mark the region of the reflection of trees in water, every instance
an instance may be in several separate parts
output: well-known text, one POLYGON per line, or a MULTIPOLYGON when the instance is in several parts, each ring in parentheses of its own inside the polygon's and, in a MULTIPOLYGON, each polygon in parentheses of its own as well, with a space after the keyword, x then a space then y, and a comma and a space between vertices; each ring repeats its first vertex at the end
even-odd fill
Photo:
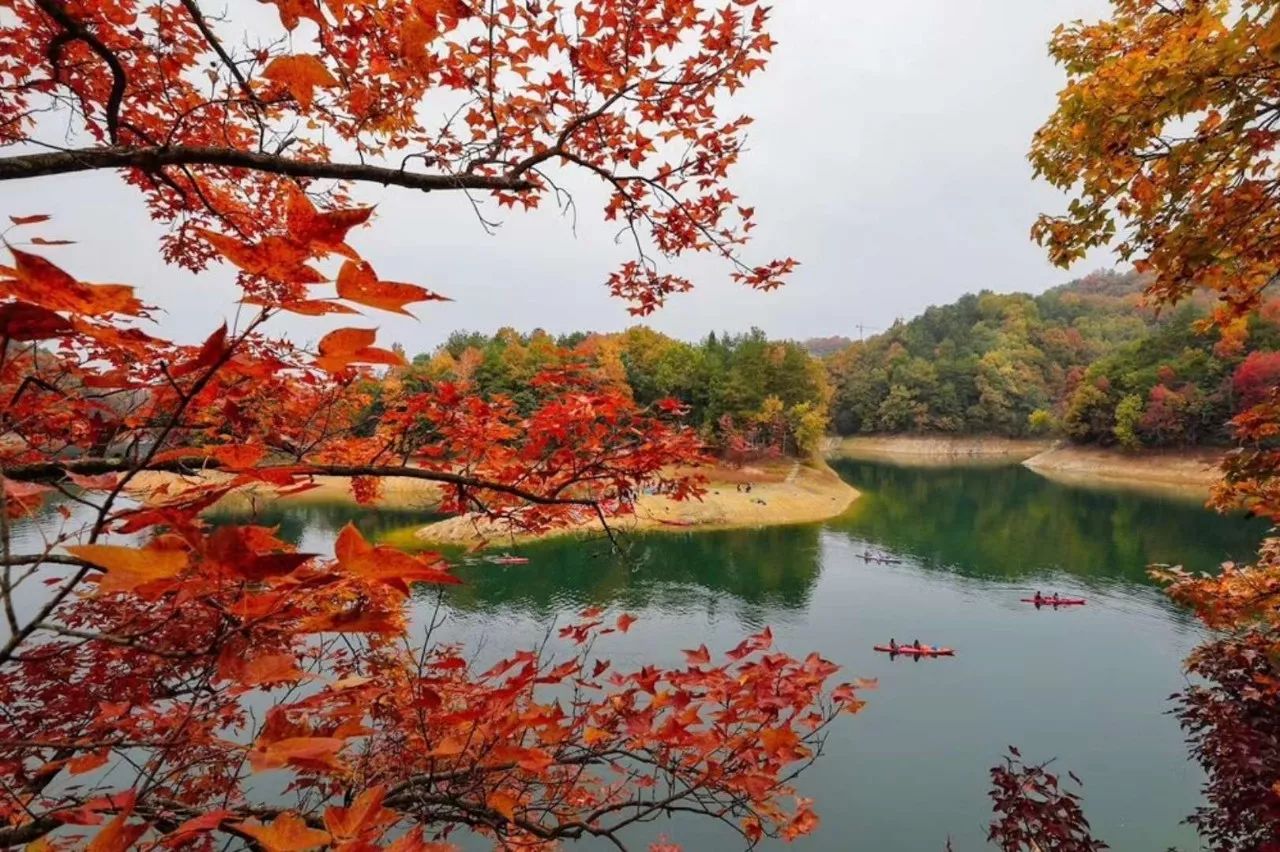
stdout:
MULTIPOLYGON (((807 605, 809 592, 819 574, 817 526, 718 532, 627 536, 629 551, 625 557, 614 556, 603 540, 558 539, 520 547, 519 552, 532 560, 526 565, 501 566, 473 558, 454 568, 465 584, 448 590, 450 603, 459 609, 475 611, 520 610, 543 616, 571 607, 591 605, 612 606, 715 609, 726 595, 748 607, 801 610, 807 605)), ((219 510, 208 514, 211 523, 252 523, 279 527, 279 536, 293 543, 331 540, 350 521, 371 541, 395 534, 436 519, 420 511, 368 508, 346 503, 277 502, 263 505, 255 512, 219 510)), ((736 613, 747 625, 759 620, 749 612, 736 613)))
POLYGON ((302 540, 304 533, 336 536, 343 526, 349 522, 354 524, 367 539, 377 540, 388 534, 416 525, 423 526, 439 519, 440 515, 420 510, 367 507, 348 502, 273 501, 264 503, 254 509, 219 509, 206 513, 205 518, 214 524, 256 524, 279 527, 278 536, 295 544, 302 540))
POLYGON ((525 610, 541 616, 570 607, 588 605, 642 607, 657 605, 667 610, 692 609, 705 610, 723 606, 726 595, 748 611, 735 613, 747 624, 755 621, 750 609, 801 610, 808 606, 810 592, 820 572, 817 526, 800 526, 768 529, 680 534, 653 534, 630 537, 629 554, 616 558, 603 543, 564 539, 542 542, 519 550, 531 560, 528 564, 513 566, 482 564, 460 566, 456 572, 466 583, 449 591, 450 603, 463 610, 525 610))
MULTIPOLYGON (((1135 494, 1070 487, 1049 481, 1019 466, 912 469, 868 462, 841 461, 835 467, 863 493, 850 513, 826 524, 826 530, 843 532, 919 558, 921 562, 980 577, 1017 578, 1048 570, 1061 570, 1086 578, 1112 578, 1145 584, 1148 563, 1178 560, 1192 569, 1208 570, 1227 557, 1249 557, 1266 524, 1216 516, 1192 503, 1135 494)), ((519 548, 532 561, 524 565, 502 566, 481 562, 456 567, 466 584, 448 591, 452 605, 468 611, 522 611, 541 616, 588 604, 713 611, 718 607, 736 607, 733 615, 750 625, 764 611, 802 611, 820 572, 819 525, 718 532, 668 533, 632 536, 628 558, 616 558, 601 540, 559 539, 519 548)), ((259 523, 278 527, 283 538, 319 549, 328 544, 345 523, 352 522, 371 540, 383 539, 434 519, 421 511, 359 507, 350 503, 297 502, 263 504, 256 513, 219 511, 209 515, 214 523, 259 523)))
POLYGON ((1177 562, 1195 570, 1211 570, 1227 557, 1248 558, 1267 525, 1215 514, 1193 503, 1115 491, 1063 486, 1016 465, 997 467, 913 468, 845 460, 834 464, 844 477, 864 492, 849 513, 828 526, 918 556, 924 561, 974 575, 1015 578, 1052 568, 1084 577, 1106 577, 1146 583, 1146 565, 1155 562, 1177 562))

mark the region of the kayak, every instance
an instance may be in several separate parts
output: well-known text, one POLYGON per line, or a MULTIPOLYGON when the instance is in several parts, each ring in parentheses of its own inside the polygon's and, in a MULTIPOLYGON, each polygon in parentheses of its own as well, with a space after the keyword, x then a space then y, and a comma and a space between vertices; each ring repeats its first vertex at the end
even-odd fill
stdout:
POLYGON ((503 556, 493 557, 491 561, 496 564, 505 565, 517 565, 526 564, 530 561, 527 557, 511 556, 503 556))
POLYGON ((893 654, 902 654, 914 656, 928 656, 932 657, 945 656, 955 656, 955 651, 950 648, 940 647, 938 648, 927 646, 918 649, 909 645, 900 645, 894 648, 884 645, 876 645, 873 650, 893 654))
POLYGON ((1082 598, 1060 598, 1056 600, 1049 598, 1043 598, 1038 601, 1034 598, 1019 599, 1023 602, 1034 604, 1041 606, 1065 606, 1086 605, 1086 600, 1082 598))

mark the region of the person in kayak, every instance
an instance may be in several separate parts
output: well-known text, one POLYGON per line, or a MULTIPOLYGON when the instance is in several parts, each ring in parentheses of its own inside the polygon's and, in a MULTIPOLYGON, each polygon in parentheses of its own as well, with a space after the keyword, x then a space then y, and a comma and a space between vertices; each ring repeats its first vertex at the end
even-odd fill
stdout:
POLYGON ((891 654, 898 652, 898 646, 894 638, 891 638, 888 643, 888 647, 891 654))
POLYGON ((1058 592, 1054 592, 1052 599, 1052 601, 1056 606, 1060 601, 1060 597, 1058 592))
POLYGON ((1038 589, 1034 595, 1033 600, 1034 604, 1038 607, 1042 605, 1046 600, 1042 594, 1038 589))
POLYGON ((912 643, 912 647, 917 651, 922 650, 923 646, 921 645, 920 641, 917 637, 912 643))

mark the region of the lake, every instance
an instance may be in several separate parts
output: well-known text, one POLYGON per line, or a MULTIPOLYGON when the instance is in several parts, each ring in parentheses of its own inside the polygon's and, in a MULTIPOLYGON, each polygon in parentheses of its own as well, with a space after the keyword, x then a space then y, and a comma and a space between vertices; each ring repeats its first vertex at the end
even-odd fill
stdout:
MULTIPOLYGON (((1085 806, 1097 835, 1119 850, 1195 849, 1195 835, 1179 823, 1199 802, 1200 770, 1189 762, 1167 698, 1185 683, 1179 661, 1203 634, 1187 614, 1170 604, 1144 573, 1149 562, 1177 562, 1201 571, 1250 554, 1266 526, 1210 513, 1192 501, 1058 485, 1018 466, 914 469, 847 460, 834 465, 863 495, 845 515, 822 524, 716 533, 660 534, 631 538, 627 559, 615 558, 602 541, 552 541, 511 549, 530 558, 527 566, 461 565, 466 584, 446 592, 444 637, 469 643, 484 661, 539 642, 550 627, 592 604, 639 616, 627 637, 608 637, 598 648, 619 667, 683 663, 679 650, 705 644, 722 652, 767 623, 782 649, 799 655, 816 649, 845 668, 841 676, 879 678, 865 710, 836 724, 822 757, 798 785, 816 800, 823 825, 801 850, 941 851, 950 835, 957 851, 986 849, 988 771, 1010 745, 1083 778, 1085 806), (933 660, 890 659, 871 647, 892 638, 953 646, 957 657, 933 660), (1018 602, 1036 590, 1088 598, 1089 606, 1053 612, 1018 602), (867 551, 891 554, 901 564, 877 564, 862 558, 867 551)), ((371 538, 390 537, 424 518, 412 513, 294 504, 257 516, 306 549, 330 553, 332 538, 351 519, 371 538)), ((703 823, 662 823, 641 827, 632 837, 639 849, 665 831, 690 850, 738 848, 731 835, 703 823)))

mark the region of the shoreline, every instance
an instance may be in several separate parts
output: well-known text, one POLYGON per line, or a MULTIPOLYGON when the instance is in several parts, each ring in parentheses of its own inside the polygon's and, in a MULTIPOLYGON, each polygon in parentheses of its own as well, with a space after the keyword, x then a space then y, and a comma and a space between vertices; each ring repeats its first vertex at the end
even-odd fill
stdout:
POLYGON ((1053 447, 1053 441, 1040 439, 1015 439, 987 436, 868 435, 828 439, 826 457, 894 461, 904 465, 923 466, 944 466, 961 461, 966 462, 999 464, 1029 459, 1053 447))
POLYGON ((1218 449, 1196 448, 1180 450, 1152 450, 1129 452, 1117 449, 1067 445, 1053 447, 1022 462, 1023 466, 1044 477, 1067 484, 1091 484, 1101 483, 1143 490, 1159 490, 1167 492, 1207 497, 1210 490, 1222 477, 1219 468, 1225 452, 1218 449))
MULTIPOLYGON (((819 459, 811 463, 783 462, 734 469, 718 466, 703 472, 708 476, 707 492, 701 500, 676 501, 664 496, 642 495, 633 514, 609 520, 611 528, 622 533, 645 532, 681 533, 791 525, 823 521, 843 513, 860 494, 819 459), (751 483, 751 492, 736 490, 744 481, 751 483)), ((456 516, 421 527, 413 533, 414 546, 441 547, 461 546, 482 548, 527 543, 551 538, 601 532, 598 519, 591 518, 537 535, 515 534, 499 526, 476 521, 472 516, 456 516)))
MULTIPOLYGON (((701 472, 708 478, 707 492, 701 500, 676 501, 664 496, 644 495, 638 500, 635 514, 610 519, 610 527, 619 532, 661 532, 682 533, 821 522, 844 512, 860 495, 820 458, 807 462, 781 460, 736 469, 717 465, 701 472), (751 492, 737 490, 738 484, 751 483, 751 492)), ((537 535, 514 534, 501 526, 476 522, 472 516, 464 515, 413 525, 394 532, 388 543, 418 549, 428 547, 487 547, 506 546, 560 536, 601 533, 598 519, 593 517, 537 535)), ((213 511, 250 512, 269 504, 292 505, 355 504, 348 477, 316 476, 315 487, 296 494, 280 496, 264 485, 231 492, 209 508, 213 511)), ((440 485, 420 480, 391 478, 385 482, 381 496, 367 508, 404 511, 436 512, 440 501, 440 485)), ((149 472, 137 476, 128 492, 143 503, 162 503, 166 495, 213 482, 226 475, 213 471, 196 476, 149 472)))
MULTIPOLYGON (((235 490, 222 497, 210 509, 235 511, 250 511, 261 504, 274 503, 299 505, 356 502, 351 490, 351 478, 336 476, 315 476, 313 487, 295 494, 280 495, 265 483, 235 490)), ((383 482, 382 492, 369 508, 434 511, 440 505, 441 487, 438 483, 416 479, 390 477, 383 482)), ((131 496, 145 503, 160 503, 166 494, 177 493, 186 488, 196 487, 223 479, 229 475, 212 470, 195 476, 146 471, 137 475, 127 490, 131 496)))
POLYGON ((928 467, 980 464, 1000 465, 1018 463, 1041 476, 1066 485, 1105 486, 1166 494, 1186 498, 1206 498, 1220 477, 1219 465, 1226 451, 1212 448, 1126 451, 1120 449, 1070 444, 1064 441, 1022 440, 983 436, 856 436, 839 439, 828 439, 827 457, 889 462, 903 466, 928 467))

